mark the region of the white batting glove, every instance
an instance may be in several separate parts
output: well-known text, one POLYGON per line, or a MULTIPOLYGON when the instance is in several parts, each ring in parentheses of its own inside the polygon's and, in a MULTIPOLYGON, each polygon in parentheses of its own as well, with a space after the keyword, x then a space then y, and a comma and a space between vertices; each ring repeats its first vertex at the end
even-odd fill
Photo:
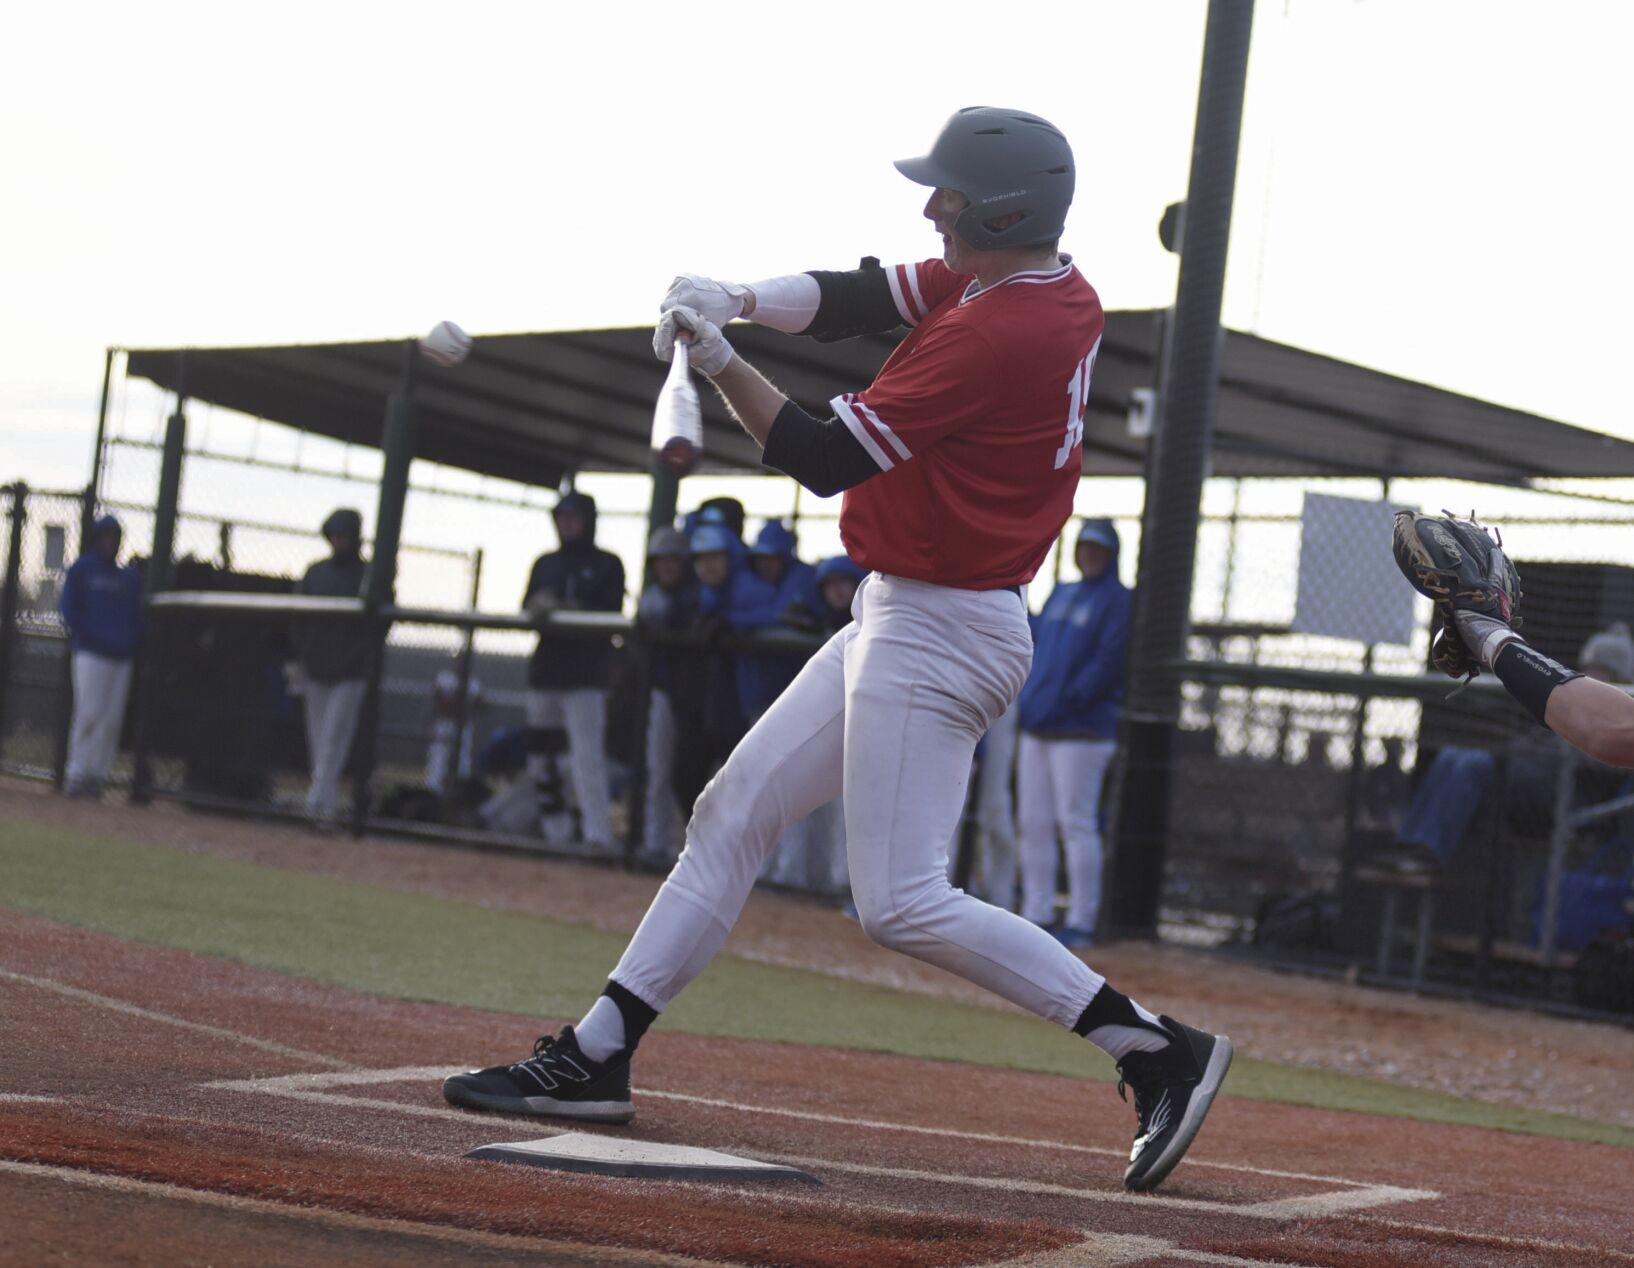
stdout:
POLYGON ((680 307, 690 308, 708 320, 721 327, 744 314, 749 288, 735 283, 718 281, 695 274, 683 274, 676 276, 660 305, 661 313, 680 307))
POLYGON ((691 344, 689 349, 690 365, 706 376, 713 377, 721 372, 733 358, 735 351, 717 326, 690 307, 682 306, 665 311, 655 329, 653 344, 656 357, 665 363, 673 360, 675 342, 678 334, 691 333, 691 344))

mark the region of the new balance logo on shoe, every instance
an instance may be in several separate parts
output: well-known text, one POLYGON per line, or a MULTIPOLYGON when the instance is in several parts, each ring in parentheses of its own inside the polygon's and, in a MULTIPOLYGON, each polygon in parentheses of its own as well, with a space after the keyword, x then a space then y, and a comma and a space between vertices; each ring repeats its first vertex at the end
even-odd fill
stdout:
POLYGON ((558 1049, 547 1054, 531 1058, 519 1063, 515 1068, 526 1073, 546 1091, 555 1091, 564 1081, 580 1083, 588 1082, 591 1075, 558 1049))

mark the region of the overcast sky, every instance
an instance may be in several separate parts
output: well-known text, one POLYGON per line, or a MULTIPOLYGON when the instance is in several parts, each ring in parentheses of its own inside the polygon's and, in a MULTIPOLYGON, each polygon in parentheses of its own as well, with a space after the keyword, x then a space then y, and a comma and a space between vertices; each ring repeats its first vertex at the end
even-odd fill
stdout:
MULTIPOLYGON (((890 159, 923 151, 950 110, 969 103, 1016 105, 1051 117, 1075 143, 1079 190, 1065 243, 1110 308, 1156 306, 1172 298, 1174 265, 1155 239, 1157 214, 1184 190, 1204 17, 1203 3, 736 3, 188 5, 28 5, 9 14, 1 51, 0 478, 70 486, 85 479, 103 347, 296 341, 413 334, 447 316, 477 333, 648 322, 670 275, 683 268, 737 279, 935 253, 919 190, 895 174, 890 159)), ((1626 3, 1441 3, 1419 0, 1262 0, 1257 19, 1226 304, 1229 325, 1603 430, 1634 436, 1626 382, 1624 298, 1634 286, 1622 211, 1633 88, 1626 61, 1634 19, 1626 3)), ((255 487, 213 491, 254 507, 255 487)))

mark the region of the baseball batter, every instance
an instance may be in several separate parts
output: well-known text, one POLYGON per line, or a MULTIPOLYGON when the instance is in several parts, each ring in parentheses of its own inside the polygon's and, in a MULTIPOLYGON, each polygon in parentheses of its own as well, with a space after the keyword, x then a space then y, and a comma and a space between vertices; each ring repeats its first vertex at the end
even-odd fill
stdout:
POLYGON ((1149 1190, 1175 1167, 1197 1132, 1231 1061, 1231 1042, 1153 1013, 1126 997, 1039 927, 950 886, 945 851, 963 803, 977 739, 1011 705, 1027 676, 1032 653, 1024 591, 1069 515, 1080 476, 1083 415, 1104 321, 1098 295, 1057 246, 1074 188, 1073 156, 1063 134, 1035 114, 983 107, 958 111, 925 156, 895 164, 908 179, 933 189, 924 210, 943 240, 939 261, 782 277, 746 286, 683 274, 664 298, 654 349, 666 359, 681 332, 692 337, 691 365, 712 380, 769 465, 822 497, 843 491, 841 536, 849 557, 872 572, 854 597, 854 621, 832 637, 750 731, 697 801, 684 850, 594 1006, 579 1024, 538 1040, 529 1059, 448 1078, 444 1096, 462 1107, 617 1122, 632 1118, 629 1063, 643 1032, 722 947, 768 854, 788 825, 843 793, 852 894, 864 929, 876 941, 959 974, 1106 1050, 1134 1095, 1137 1124, 1125 1185, 1149 1190), (909 333, 866 390, 835 397, 830 418, 811 417, 735 354, 720 328, 736 316, 825 341, 909 326, 909 333))

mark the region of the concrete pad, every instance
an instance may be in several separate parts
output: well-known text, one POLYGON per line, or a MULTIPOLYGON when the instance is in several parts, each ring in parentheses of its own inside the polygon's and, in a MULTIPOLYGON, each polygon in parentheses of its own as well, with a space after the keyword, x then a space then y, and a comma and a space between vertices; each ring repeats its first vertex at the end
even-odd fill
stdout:
POLYGON ((708 1149, 619 1138, 570 1131, 557 1136, 533 1141, 511 1141, 482 1146, 467 1153, 466 1158, 507 1162, 566 1171, 627 1177, 705 1181, 796 1181, 811 1184, 821 1183, 814 1176, 792 1167, 740 1157, 708 1149))

